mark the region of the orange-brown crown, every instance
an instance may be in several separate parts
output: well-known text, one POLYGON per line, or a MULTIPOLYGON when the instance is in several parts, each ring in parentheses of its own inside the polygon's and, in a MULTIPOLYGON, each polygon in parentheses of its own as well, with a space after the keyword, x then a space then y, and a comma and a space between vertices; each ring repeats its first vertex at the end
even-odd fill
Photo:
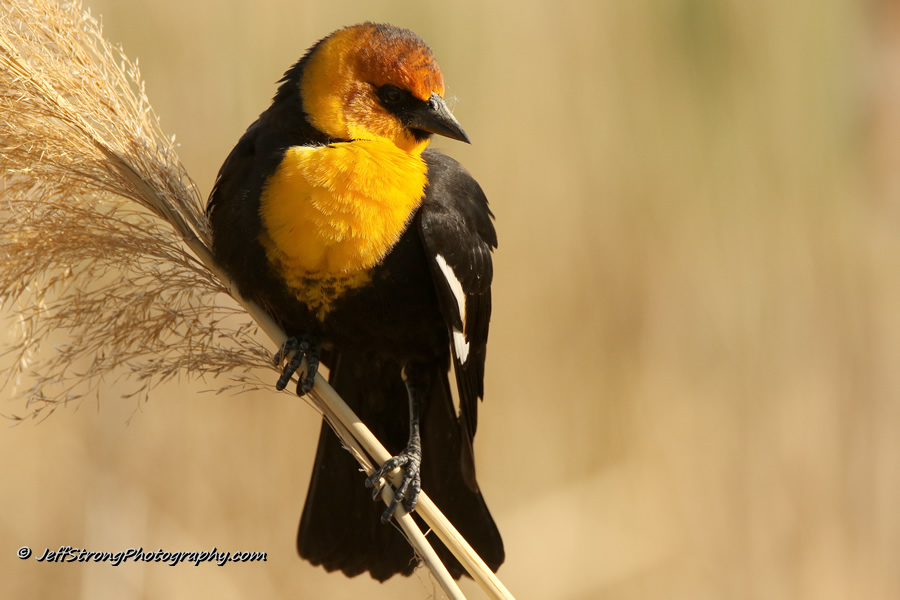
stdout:
POLYGON ((364 23, 347 29, 357 40, 360 45, 357 56, 359 73, 362 78, 377 86, 389 84, 408 90, 421 100, 427 101, 433 92, 443 97, 444 89, 443 76, 430 48, 419 36, 409 30, 387 25, 364 23))

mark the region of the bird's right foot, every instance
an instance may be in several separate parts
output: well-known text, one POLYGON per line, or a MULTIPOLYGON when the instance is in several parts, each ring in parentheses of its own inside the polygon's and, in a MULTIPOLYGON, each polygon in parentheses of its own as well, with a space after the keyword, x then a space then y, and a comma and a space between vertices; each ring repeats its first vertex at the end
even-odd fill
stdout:
POLYGON ((279 351, 275 354, 274 361, 275 365, 281 365, 285 359, 289 359, 283 370, 282 374, 276 384, 276 389, 280 391, 286 388, 287 384, 300 367, 305 357, 307 361, 307 368, 305 376, 301 376, 297 386, 297 395, 302 396, 309 392, 313 387, 320 360, 321 348, 317 339, 310 335, 304 335, 297 337, 289 337, 279 351))

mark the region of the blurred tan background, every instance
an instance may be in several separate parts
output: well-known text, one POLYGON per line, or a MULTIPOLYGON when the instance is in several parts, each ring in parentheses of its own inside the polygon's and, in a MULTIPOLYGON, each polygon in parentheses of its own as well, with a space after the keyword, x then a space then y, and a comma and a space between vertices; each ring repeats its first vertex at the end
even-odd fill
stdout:
MULTIPOLYGON (((432 46, 445 74, 455 113, 475 143, 439 142, 480 180, 493 204, 500 236, 487 387, 476 446, 480 482, 506 540, 508 559, 498 575, 519 599, 891 599, 900 597, 900 6, 887 0, 861 3, 844 0, 632 0, 628 2, 291 2, 93 0, 86 4, 103 17, 107 36, 140 62, 150 98, 168 133, 177 135, 182 159, 205 195, 225 155, 274 94, 276 80, 311 44, 339 26, 378 19, 414 29, 432 46)), ((287 394, 201 395, 216 382, 188 382, 158 390, 146 405, 119 399, 113 382, 98 398, 58 412, 47 420, 0 431, 0 598, 434 598, 442 595, 426 574, 377 584, 366 575, 352 579, 311 567, 295 555, 294 541, 319 427, 314 410, 287 394), (37 551, 68 545, 110 552, 129 549, 266 551, 268 562, 226 565, 44 564, 14 557, 22 544, 37 551)), ((0 412, 22 414, 26 408, 6 398, 0 412)), ((463 591, 482 597, 470 581, 463 591)))

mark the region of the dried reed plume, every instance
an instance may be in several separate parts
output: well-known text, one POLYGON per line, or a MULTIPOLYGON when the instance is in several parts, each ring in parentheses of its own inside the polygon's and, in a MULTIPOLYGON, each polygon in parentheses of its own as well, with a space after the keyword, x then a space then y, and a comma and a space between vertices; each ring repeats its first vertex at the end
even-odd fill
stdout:
POLYGON ((145 396, 154 385, 180 374, 245 373, 247 368, 267 363, 269 352, 253 339, 251 325, 235 320, 224 328, 220 322, 240 309, 214 301, 225 288, 195 254, 210 241, 199 194, 178 161, 172 140, 164 137, 143 91, 138 66, 103 40, 99 25, 76 4, 66 9, 44 2, 13 4, 2 14, 0 101, 0 167, 3 203, 0 207, 0 298, 4 311, 18 319, 18 337, 5 351, 7 385, 20 388, 32 416, 52 413, 57 405, 95 391, 100 381, 131 372, 134 394, 145 396))
MULTIPOLYGON (((221 387, 242 389, 262 385, 251 373, 258 367, 271 367, 271 350, 254 337, 258 326, 278 345, 286 336, 257 305, 242 300, 213 262, 209 251, 210 235, 199 194, 178 160, 172 139, 165 137, 144 93, 138 66, 104 40, 98 23, 75 2, 61 6, 50 0, 6 2, 0 20, 0 301, 7 318, 16 320, 15 337, 2 354, 8 372, 0 387, 14 388, 25 397, 28 413, 15 419, 50 415, 61 404, 98 392, 102 381, 127 376, 134 386, 129 394, 145 398, 154 385, 177 376, 229 375, 231 383, 221 387), (225 293, 238 302, 223 304, 225 293)), ((367 473, 389 455, 320 376, 311 398, 367 473)), ((419 502, 419 513, 493 599, 512 597, 423 493, 419 502)), ((403 531, 451 599, 463 596, 409 515, 397 516, 403 531)), ((385 485, 382 496, 389 501, 392 487, 385 485)))

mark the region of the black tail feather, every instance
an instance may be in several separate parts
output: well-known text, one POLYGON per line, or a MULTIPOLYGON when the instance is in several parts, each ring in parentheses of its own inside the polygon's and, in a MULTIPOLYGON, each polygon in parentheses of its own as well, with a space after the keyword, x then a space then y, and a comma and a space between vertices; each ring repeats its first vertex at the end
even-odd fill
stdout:
MULTIPOLYGON (((352 577, 368 570, 376 580, 383 581, 396 574, 410 575, 417 565, 413 550, 396 527, 379 523, 384 504, 372 500, 371 491, 365 487, 365 475, 328 426, 323 424, 316 460, 298 534, 298 551, 303 558, 330 571, 339 570, 352 577)), ((424 398, 421 415, 423 453, 422 472, 423 489, 492 569, 496 570, 504 560, 502 540, 480 492, 466 484, 462 467, 464 437, 453 408, 446 369, 437 364, 431 391, 424 398)), ((332 385, 392 454, 401 451, 407 443, 409 413, 406 391, 400 373, 400 364, 389 361, 373 362, 373 356, 349 356, 345 354, 331 374, 332 385)), ((459 578, 465 570, 434 535, 429 540, 454 578, 459 578)))

